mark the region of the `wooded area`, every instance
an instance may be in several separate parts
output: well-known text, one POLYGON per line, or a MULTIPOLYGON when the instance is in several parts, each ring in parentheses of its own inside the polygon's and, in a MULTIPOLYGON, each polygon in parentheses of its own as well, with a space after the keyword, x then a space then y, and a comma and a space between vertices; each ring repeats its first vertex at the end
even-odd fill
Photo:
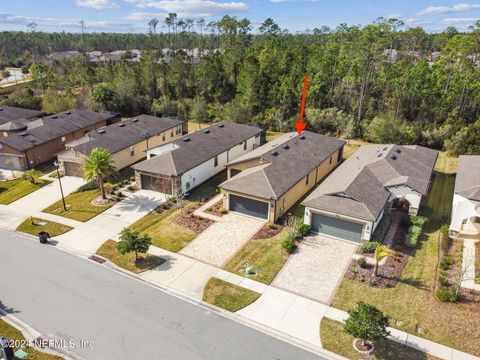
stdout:
POLYGON ((258 33, 252 34, 250 21, 227 16, 215 23, 178 19, 172 15, 166 21, 168 33, 157 33, 158 20, 150 22, 150 34, 128 34, 92 33, 86 34, 27 32, 0 32, 0 66, 22 66, 29 70, 34 80, 30 88, 17 90, 2 100, 4 104, 43 109, 51 113, 74 107, 117 110, 125 116, 147 113, 159 115, 174 115, 200 122, 225 120, 243 123, 254 121, 262 123, 272 130, 284 131, 291 130, 298 114, 304 75, 309 75, 310 85, 307 100, 306 118, 310 130, 349 138, 359 137, 369 141, 424 145, 436 148, 445 148, 455 154, 480 153, 480 21, 468 33, 460 33, 452 27, 438 34, 428 34, 421 28, 405 28, 400 20, 380 18, 374 23, 362 27, 341 25, 334 29, 324 27, 301 33, 292 34, 279 28, 273 20, 267 19, 261 26, 258 33), (92 64, 86 56, 64 61, 45 62, 46 56, 54 51, 73 50, 84 52, 96 50, 109 51, 138 49, 143 50, 139 63, 121 61, 92 64), (183 49, 223 49, 202 57, 198 65, 194 65, 183 49), (164 61, 165 48, 173 49, 171 61, 164 61))

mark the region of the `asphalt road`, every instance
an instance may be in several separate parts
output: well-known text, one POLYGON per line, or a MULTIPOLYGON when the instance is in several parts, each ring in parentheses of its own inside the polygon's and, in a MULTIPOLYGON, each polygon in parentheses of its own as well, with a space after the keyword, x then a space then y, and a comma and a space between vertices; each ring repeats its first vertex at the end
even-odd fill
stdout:
POLYGON ((206 359, 210 360, 259 359, 293 359, 298 360, 321 359, 315 355, 181 299, 93 263, 57 249, 53 246, 42 245, 16 233, 0 231, 0 300, 4 308, 11 308, 17 317, 52 338, 72 340, 78 345, 81 340, 93 342, 94 348, 78 348, 73 351, 86 359, 137 359, 176 359, 183 360, 206 359))

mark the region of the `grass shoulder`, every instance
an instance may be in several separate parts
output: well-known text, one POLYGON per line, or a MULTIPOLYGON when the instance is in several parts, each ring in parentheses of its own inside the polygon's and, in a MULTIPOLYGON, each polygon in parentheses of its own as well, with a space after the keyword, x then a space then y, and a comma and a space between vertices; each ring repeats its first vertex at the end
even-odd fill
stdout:
POLYGON ((261 294, 216 278, 211 278, 205 286, 203 296, 203 301, 222 308, 231 312, 235 312, 249 305, 258 299, 261 294))
MULTIPOLYGON (((320 335, 322 347, 329 351, 330 351, 352 360, 362 359, 362 356, 356 351, 354 349, 352 345, 354 338, 343 331, 343 324, 334 320, 323 318, 320 325, 320 335)), ((379 360, 385 359, 408 360, 424 359, 433 360, 437 358, 390 340, 386 339, 381 341, 375 342, 375 349, 372 355, 364 358, 373 358, 379 360)))
POLYGON ((147 254, 139 253, 139 257, 143 259, 135 264, 135 257, 134 253, 121 254, 117 248, 117 242, 113 240, 108 240, 97 250, 96 254, 106 258, 111 261, 116 265, 122 268, 137 274, 145 271, 150 270, 161 265, 165 260, 158 256, 147 254))
POLYGON ((16 229, 18 231, 36 236, 39 232, 43 231, 49 233, 50 237, 58 236, 67 232, 73 229, 72 227, 66 225, 51 221, 38 218, 28 218, 19 225, 16 229))
POLYGON ((51 183, 52 182, 41 179, 37 179, 36 184, 33 184, 26 180, 20 179, 16 179, 14 180, 4 181, 0 182, 0 204, 6 205, 10 204, 35 191, 51 183))

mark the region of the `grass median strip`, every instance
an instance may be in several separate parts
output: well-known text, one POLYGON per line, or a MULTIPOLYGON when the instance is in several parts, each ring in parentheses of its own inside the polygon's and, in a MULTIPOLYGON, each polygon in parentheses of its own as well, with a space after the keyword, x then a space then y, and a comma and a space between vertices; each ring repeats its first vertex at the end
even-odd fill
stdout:
POLYGON ((135 263, 134 259, 135 257, 134 253, 121 254, 117 248, 117 242, 113 240, 108 240, 97 250, 96 254, 106 258, 111 261, 116 265, 127 270, 138 274, 145 271, 150 270, 161 265, 165 260, 158 256, 147 254, 139 253, 139 257, 143 258, 139 262, 135 263))
POLYGON ((265 239, 252 239, 242 248, 225 264, 224 269, 233 273, 245 276, 245 269, 244 267, 246 263, 251 264, 255 273, 251 278, 255 280, 266 284, 270 284, 286 262, 288 258, 282 246, 282 240, 285 235, 285 230, 271 238, 265 239))
MULTIPOLYGON (((349 359, 354 360, 364 358, 356 351, 355 351, 352 345, 354 338, 343 331, 343 324, 334 320, 323 318, 320 325, 320 335, 322 347, 329 351, 333 352, 349 359)), ((375 349, 373 353, 369 358, 380 360, 385 359, 408 360, 432 360, 437 358, 395 342, 391 340, 384 340, 375 342, 375 349)))
POLYGON ((7 205, 37 190, 50 183, 51 182, 39 179, 36 184, 31 184, 29 181, 21 179, 17 179, 13 180, 0 182, 0 204, 7 205))
MULTIPOLYGON (((19 344, 24 340, 24 337, 20 331, 5 321, 0 318, 0 335, 7 337, 9 340, 19 344)), ((28 355, 27 359, 32 360, 59 360, 64 359, 61 357, 45 353, 38 351, 33 348, 29 347, 14 347, 14 351, 21 349, 27 353, 28 355)))
POLYGON ((50 236, 53 237, 60 235, 69 231, 73 229, 72 227, 55 222, 38 218, 29 218, 24 221, 18 226, 16 230, 22 232, 37 236, 39 232, 43 231, 49 233, 50 236))
POLYGON ((216 278, 211 278, 205 286, 203 296, 203 301, 222 308, 231 312, 235 312, 249 305, 258 299, 261 294, 216 278))
POLYGON ((42 211, 48 213, 55 215, 61 216, 75 220, 85 222, 89 220, 111 207, 111 205, 101 206, 92 205, 92 200, 101 195, 98 189, 92 190, 77 192, 71 194, 65 197, 65 201, 67 206, 67 211, 64 212, 62 200, 59 200, 42 211))

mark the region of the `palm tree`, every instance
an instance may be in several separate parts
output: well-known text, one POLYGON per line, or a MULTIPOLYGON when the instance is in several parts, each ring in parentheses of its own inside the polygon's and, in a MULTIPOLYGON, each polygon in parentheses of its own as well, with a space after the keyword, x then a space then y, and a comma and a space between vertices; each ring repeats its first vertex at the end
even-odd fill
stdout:
POLYGON ((397 253, 386 246, 384 245, 378 245, 375 250, 374 257, 375 261, 374 274, 375 278, 377 275, 379 262, 388 256, 396 256, 397 253))
POLYGON ((82 167, 83 176, 87 181, 96 180, 99 186, 101 191, 102 199, 106 200, 106 196, 104 186, 104 181, 105 177, 116 171, 111 155, 109 151, 105 149, 96 148, 91 151, 89 156, 84 159, 82 167))
POLYGON ((30 182, 30 184, 34 185, 36 184, 36 180, 40 175, 41 177, 41 172, 35 169, 31 169, 26 171, 22 174, 22 179, 30 182))

